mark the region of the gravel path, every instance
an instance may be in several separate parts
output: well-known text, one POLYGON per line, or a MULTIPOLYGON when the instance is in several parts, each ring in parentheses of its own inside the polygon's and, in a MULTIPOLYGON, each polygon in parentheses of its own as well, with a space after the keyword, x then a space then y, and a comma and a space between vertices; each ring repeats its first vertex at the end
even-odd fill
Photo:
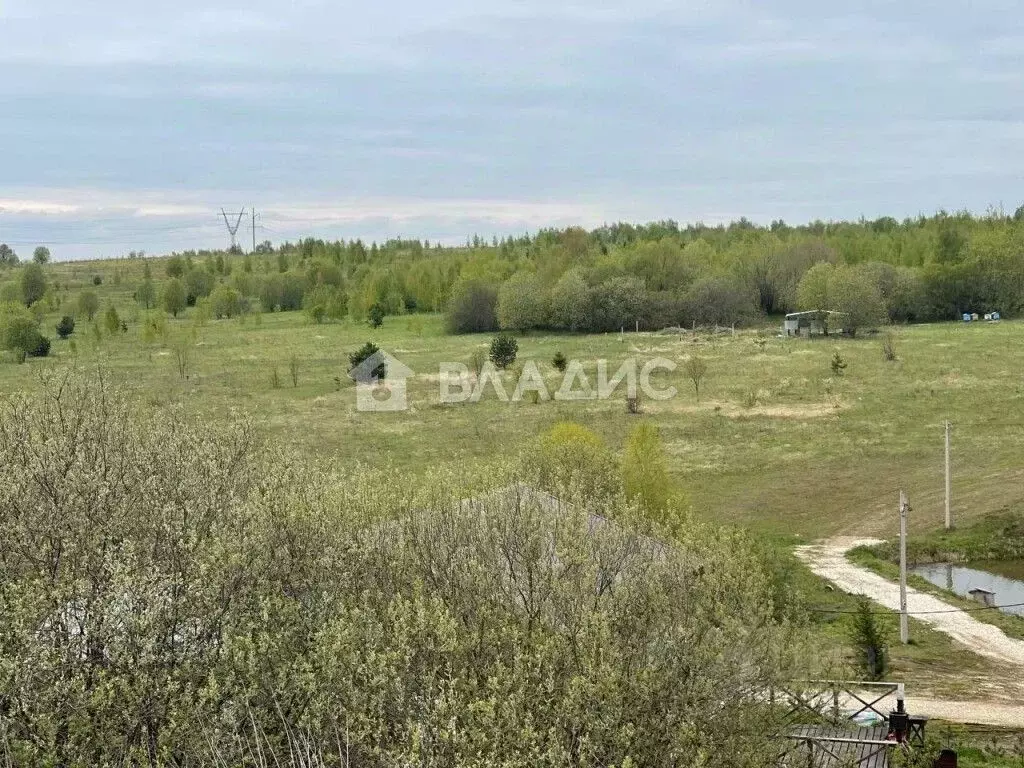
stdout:
MULTIPOLYGON (((918 620, 947 635, 974 652, 1006 663, 1024 666, 1024 641, 1007 637, 1000 628, 979 621, 970 615, 937 598, 908 587, 908 611, 918 620), (945 613, 919 613, 929 611, 953 611, 945 613)), ((860 545, 878 543, 874 540, 839 538, 817 544, 798 547, 795 554, 816 574, 828 580, 847 593, 864 595, 888 609, 899 611, 899 585, 851 562, 844 557, 846 552, 860 545)))
POLYGON ((1024 728, 1024 706, 1020 706, 973 701, 950 701, 906 696, 905 703, 907 711, 915 715, 920 715, 935 719, 958 723, 995 726, 1009 728, 1024 728))
MULTIPOLYGON (((1018 667, 1006 669, 1007 676, 1024 677, 1024 641, 1007 637, 998 627, 983 623, 937 598, 907 587, 909 613, 928 611, 952 611, 947 613, 919 614, 914 618, 949 636, 972 652, 1018 667)), ((860 545, 878 543, 870 539, 837 538, 816 544, 797 547, 796 554, 815 574, 830 581, 844 592, 866 596, 887 609, 899 611, 899 585, 851 562, 845 558, 846 552, 860 545)), ((907 696, 907 709, 916 714, 956 722, 1024 728, 1024 705, 1001 704, 975 701, 953 701, 907 696)))
MULTIPOLYGON (((1024 705, 1018 705, 992 702, 944 700, 926 697, 907 695, 905 699, 906 710, 914 715, 951 722, 1012 728, 1024 728, 1024 705)), ((877 691, 859 691, 860 701, 847 694, 841 695, 840 704, 842 709, 851 713, 861 709, 864 702, 874 701, 878 694, 877 691)), ((876 710, 883 712, 893 709, 896 705, 895 695, 890 695, 875 705, 876 710)))

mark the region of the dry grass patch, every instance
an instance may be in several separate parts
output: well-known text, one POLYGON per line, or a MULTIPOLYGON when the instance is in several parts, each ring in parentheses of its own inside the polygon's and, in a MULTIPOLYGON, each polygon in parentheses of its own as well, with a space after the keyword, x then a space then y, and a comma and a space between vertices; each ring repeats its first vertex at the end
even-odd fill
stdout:
MULTIPOLYGON (((850 407, 847 403, 837 399, 832 401, 807 404, 753 405, 748 407, 741 403, 716 400, 697 403, 687 403, 674 399, 669 401, 652 401, 647 404, 647 409, 653 413, 714 413, 733 419, 741 419, 755 417, 786 419, 817 419, 834 415, 850 407)), ((763 396, 760 391, 757 397, 763 396)))

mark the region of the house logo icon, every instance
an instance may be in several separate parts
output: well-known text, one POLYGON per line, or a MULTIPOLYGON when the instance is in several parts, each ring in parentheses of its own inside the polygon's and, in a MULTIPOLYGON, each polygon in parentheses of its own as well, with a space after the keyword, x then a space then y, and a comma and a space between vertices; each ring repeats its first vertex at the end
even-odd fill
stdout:
POLYGON ((379 350, 350 371, 349 376, 356 382, 357 410, 363 412, 394 412, 406 410, 408 406, 406 384, 406 380, 413 375, 414 371, 397 359, 383 350, 379 350))

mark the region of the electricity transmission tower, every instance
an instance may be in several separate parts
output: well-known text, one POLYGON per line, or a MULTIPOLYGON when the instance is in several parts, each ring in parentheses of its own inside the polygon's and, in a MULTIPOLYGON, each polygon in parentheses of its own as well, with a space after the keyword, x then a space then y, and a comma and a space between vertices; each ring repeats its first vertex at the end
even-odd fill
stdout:
POLYGON ((234 251, 237 247, 236 236, 239 229, 241 221, 246 212, 244 208, 236 216, 233 224, 222 207, 221 211, 224 221, 231 238, 231 250, 234 251))

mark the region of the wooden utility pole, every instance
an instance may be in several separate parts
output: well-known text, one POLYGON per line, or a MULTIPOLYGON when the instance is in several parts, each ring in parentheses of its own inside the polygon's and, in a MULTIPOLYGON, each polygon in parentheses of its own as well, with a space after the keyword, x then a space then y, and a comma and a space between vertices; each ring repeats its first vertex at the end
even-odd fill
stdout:
POLYGON ((909 630, 907 600, 907 551, 906 547, 907 529, 907 516, 909 509, 906 494, 901 489, 899 510, 900 516, 900 638, 902 644, 909 644, 909 630))
POLYGON ((252 253, 256 253, 256 213, 254 205, 251 212, 252 214, 252 253))
POLYGON ((953 527, 951 508, 951 462, 950 441, 951 425, 948 419, 945 423, 945 528, 948 530, 953 527))

